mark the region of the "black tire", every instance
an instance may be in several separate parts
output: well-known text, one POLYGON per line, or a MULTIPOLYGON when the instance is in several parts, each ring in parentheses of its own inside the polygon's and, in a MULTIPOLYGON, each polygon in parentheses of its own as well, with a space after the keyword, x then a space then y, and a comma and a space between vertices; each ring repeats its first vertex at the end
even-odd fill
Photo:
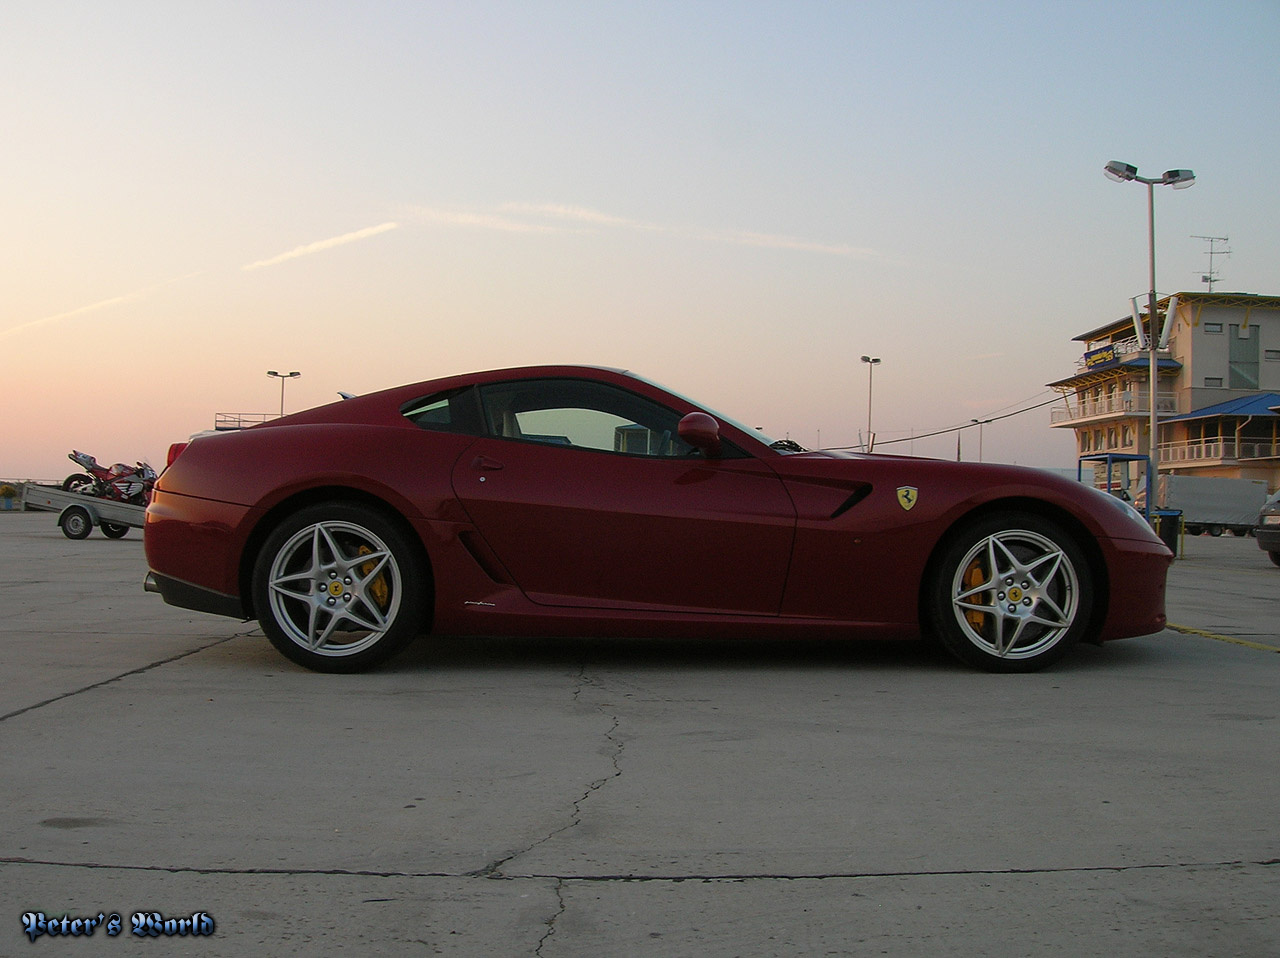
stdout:
POLYGON ((1221 525, 1209 525, 1208 530, 1211 537, 1219 537, 1223 535, 1224 530, 1221 525))
POLYGON ((85 539, 90 533, 93 527, 92 518, 87 510, 79 506, 72 506, 62 513, 59 521, 63 533, 68 539, 79 540, 85 539))
POLYGON ((309 506, 286 518, 267 538, 255 562, 252 585, 254 607, 263 630, 277 650, 297 664, 319 672, 346 673, 362 671, 383 662, 404 647, 423 628, 430 586, 424 563, 401 529, 379 512, 361 505, 336 502, 309 506))
POLYGON ((1055 662, 1086 634, 1093 611, 1094 597, 1093 574, 1077 541, 1057 524, 1032 514, 1012 510, 988 515, 966 525, 948 540, 934 567, 925 598, 926 626, 948 651, 966 663, 991 672, 1031 672, 1055 662))
POLYGON ((91 493, 94 485, 94 480, 91 476, 82 473, 80 474, 73 474, 66 477, 61 484, 61 489, 65 491, 91 493))
POLYGON ((1269 551, 1268 555, 1272 563, 1276 565, 1276 566, 1280 566, 1280 551, 1269 551))
POLYGON ((100 527, 103 534, 107 537, 113 539, 119 539, 125 537, 129 530, 129 526, 120 524, 105 522, 100 522, 100 527))

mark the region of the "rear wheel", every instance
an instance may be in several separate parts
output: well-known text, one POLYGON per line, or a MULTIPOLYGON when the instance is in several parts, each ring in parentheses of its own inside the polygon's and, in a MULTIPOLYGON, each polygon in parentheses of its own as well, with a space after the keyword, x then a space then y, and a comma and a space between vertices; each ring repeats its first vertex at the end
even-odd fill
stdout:
POLYGON ((1091 571, 1075 539, 1055 523, 1025 512, 1008 511, 984 517, 966 526, 949 542, 937 565, 926 606, 930 625, 947 650, 967 663, 993 672, 1029 672, 1056 661, 1081 639, 1092 615, 1094 590, 1091 571))
POLYGON ((355 504, 333 503, 310 506, 291 516, 271 533, 257 558, 253 578, 253 601, 265 634, 280 652, 300 665, 321 672, 354 672, 372 667, 399 651, 417 634, 424 620, 428 582, 422 561, 401 530, 376 510, 355 504))
POLYGON ((1276 566, 1280 566, 1280 551, 1269 551, 1268 555, 1272 563, 1276 565, 1276 566))
POLYGON ((127 525, 105 522, 100 523, 101 530, 106 537, 113 539, 120 539, 127 535, 129 528, 127 525))
POLYGON ((92 492, 94 481, 92 477, 84 473, 68 475, 62 482, 61 487, 63 491, 90 493, 92 492))

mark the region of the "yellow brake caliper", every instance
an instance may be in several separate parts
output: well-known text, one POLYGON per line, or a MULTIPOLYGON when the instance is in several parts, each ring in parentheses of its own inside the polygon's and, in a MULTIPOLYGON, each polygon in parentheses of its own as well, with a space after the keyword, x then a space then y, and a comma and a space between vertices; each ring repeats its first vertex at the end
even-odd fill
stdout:
MULTIPOLYGON (((966 591, 982 585, 985 580, 984 572, 979 559, 975 558, 970 564, 963 575, 963 584, 966 591)), ((975 631, 981 634, 987 618, 987 613, 968 609, 964 613, 966 620, 975 631)), ((989 600, 984 593, 980 596, 974 596, 969 601, 979 604, 989 604, 989 600)))
MULTIPOLYGON (((389 584, 384 571, 366 585, 366 592, 378 605, 381 611, 386 611, 389 603, 389 584)), ((360 567, 360 574, 367 577, 375 567, 375 563, 371 561, 360 567)), ((357 555, 368 555, 374 551, 367 545, 362 544, 357 551, 357 555)))

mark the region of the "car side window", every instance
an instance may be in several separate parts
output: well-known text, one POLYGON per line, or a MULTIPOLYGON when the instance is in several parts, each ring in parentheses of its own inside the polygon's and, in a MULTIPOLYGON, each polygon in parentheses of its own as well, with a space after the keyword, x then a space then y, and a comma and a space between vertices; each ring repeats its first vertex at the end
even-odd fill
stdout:
POLYGON ((679 413, 621 388, 585 380, 547 379, 494 384, 479 388, 486 426, 491 435, 503 438, 648 457, 680 458, 698 455, 695 449, 678 437, 679 413))
POLYGON ((402 407, 401 412, 408 420, 423 429, 474 435, 480 435, 483 430, 474 387, 464 387, 427 396, 409 403, 402 407))

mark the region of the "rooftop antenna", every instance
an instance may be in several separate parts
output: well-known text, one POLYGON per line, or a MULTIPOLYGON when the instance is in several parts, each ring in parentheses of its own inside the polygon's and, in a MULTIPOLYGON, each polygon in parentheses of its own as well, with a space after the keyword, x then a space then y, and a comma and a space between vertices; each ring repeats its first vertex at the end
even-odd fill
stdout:
POLYGON ((1214 255, 1228 256, 1232 253, 1230 249, 1218 250, 1216 244, 1229 242, 1229 237, 1221 237, 1192 235, 1192 238, 1202 239, 1210 245, 1207 254, 1209 258, 1209 269, 1207 274, 1202 274, 1201 281, 1208 284, 1210 294, 1213 290, 1213 285, 1219 278, 1214 268, 1214 255))

